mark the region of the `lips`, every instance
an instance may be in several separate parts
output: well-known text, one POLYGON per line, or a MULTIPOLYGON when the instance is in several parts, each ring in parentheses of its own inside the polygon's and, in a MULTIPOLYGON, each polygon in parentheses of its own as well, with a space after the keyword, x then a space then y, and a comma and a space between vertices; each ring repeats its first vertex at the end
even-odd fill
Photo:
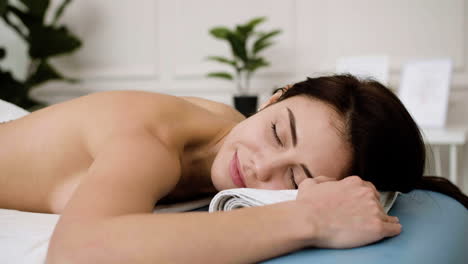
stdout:
POLYGON ((239 187, 240 188, 245 188, 246 186, 244 180, 244 178, 239 168, 240 168, 240 164, 239 160, 237 156, 237 150, 234 154, 233 158, 230 163, 230 171, 231 177, 235 185, 239 187))

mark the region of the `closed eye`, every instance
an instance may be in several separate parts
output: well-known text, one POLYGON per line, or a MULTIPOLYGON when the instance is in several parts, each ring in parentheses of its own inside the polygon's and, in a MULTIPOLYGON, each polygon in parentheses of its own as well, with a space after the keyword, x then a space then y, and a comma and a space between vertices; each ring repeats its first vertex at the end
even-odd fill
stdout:
POLYGON ((277 133, 276 127, 276 123, 272 123, 271 128, 272 128, 272 132, 274 136, 275 139, 280 146, 284 146, 282 142, 277 133))
MULTIPOLYGON (((281 140, 278 135, 276 128, 276 123, 272 123, 271 126, 272 132, 275 139, 280 146, 284 146, 281 140)), ((290 167, 291 175, 290 177, 292 185, 294 189, 298 189, 298 186, 295 180, 294 173, 293 169, 291 168, 290 167)))

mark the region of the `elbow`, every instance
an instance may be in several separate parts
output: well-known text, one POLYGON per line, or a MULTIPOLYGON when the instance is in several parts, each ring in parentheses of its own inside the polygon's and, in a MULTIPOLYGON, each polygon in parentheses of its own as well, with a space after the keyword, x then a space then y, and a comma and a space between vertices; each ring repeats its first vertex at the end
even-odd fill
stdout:
POLYGON ((126 253, 116 249, 114 244, 110 242, 103 237, 89 235, 91 236, 82 236, 81 238, 69 239, 56 239, 52 241, 49 246, 45 263, 48 264, 61 264, 65 263, 70 264, 90 264, 94 263, 105 264, 110 263, 114 264, 125 263, 135 263, 134 259, 130 260, 128 256, 123 253, 126 253))
POLYGON ((93 243, 88 241, 93 241, 93 239, 89 239, 85 242, 81 239, 77 238, 73 239, 61 239, 53 237, 49 245, 48 249, 45 264, 61 264, 65 263, 70 264, 83 264, 100 263, 104 264, 107 263, 111 263, 111 259, 103 259, 103 257, 110 258, 111 254, 104 256, 105 249, 102 247, 99 249, 96 242, 93 247, 93 243), (73 243, 66 243, 71 241, 73 243))
POLYGON ((74 264, 83 263, 76 257, 80 255, 73 254, 74 251, 62 246, 58 246, 55 244, 51 243, 49 246, 46 257, 45 264, 54 264, 65 263, 74 264))

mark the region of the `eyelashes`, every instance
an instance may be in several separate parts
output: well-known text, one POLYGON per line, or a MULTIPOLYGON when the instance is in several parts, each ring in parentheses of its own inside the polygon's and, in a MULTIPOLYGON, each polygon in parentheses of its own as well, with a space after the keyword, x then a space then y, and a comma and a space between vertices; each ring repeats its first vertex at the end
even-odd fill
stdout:
MULTIPOLYGON (((276 123, 271 123, 271 127, 273 135, 275 139, 280 146, 284 146, 279 137, 277 131, 276 127, 276 123)), ((296 182, 295 183, 294 171, 293 173, 293 168, 290 168, 291 175, 290 177, 292 185, 294 189, 298 189, 298 186, 296 182)))
POLYGON ((283 144, 280 139, 277 133, 276 124, 277 123, 272 123, 271 126, 272 132, 274 136, 275 139, 280 146, 283 146, 283 144))

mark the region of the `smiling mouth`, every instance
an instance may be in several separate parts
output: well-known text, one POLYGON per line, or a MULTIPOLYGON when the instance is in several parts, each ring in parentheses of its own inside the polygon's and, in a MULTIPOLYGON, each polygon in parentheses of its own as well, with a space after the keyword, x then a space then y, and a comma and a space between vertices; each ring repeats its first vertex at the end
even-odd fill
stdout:
POLYGON ((237 155, 237 151, 236 151, 230 164, 230 171, 231 177, 233 180, 234 184, 241 188, 245 188, 246 186, 244 180, 244 178, 240 170, 240 162, 237 155))

